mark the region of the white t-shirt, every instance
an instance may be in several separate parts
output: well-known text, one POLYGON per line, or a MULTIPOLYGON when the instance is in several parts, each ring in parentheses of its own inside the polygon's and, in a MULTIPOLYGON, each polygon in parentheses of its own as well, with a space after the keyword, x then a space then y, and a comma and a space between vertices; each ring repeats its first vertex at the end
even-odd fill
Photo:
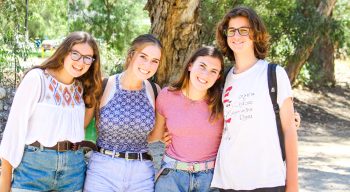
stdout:
MULTIPOLYGON (((233 74, 233 68, 227 76, 223 93, 224 115, 224 130, 217 158, 215 170, 211 186, 224 189, 245 190, 250 190, 258 188, 273 187, 285 185, 286 172, 285 165, 282 159, 274 111, 268 89, 267 70, 268 66, 268 62, 264 60, 259 60, 256 64, 246 71, 239 74, 233 74)), ((287 75, 285 71, 282 67, 277 67, 276 72, 278 88, 278 94, 277 101, 280 107, 287 98, 292 97, 292 92, 290 83, 287 75)))
POLYGON ((8 161, 15 169, 20 163, 22 158, 25 145, 31 144, 37 141, 47 147, 52 147, 59 141, 67 140, 74 143, 84 140, 84 125, 85 105, 82 97, 83 91, 82 84, 76 80, 71 85, 66 85, 58 81, 46 72, 40 69, 34 69, 29 71, 22 81, 16 92, 1 143, 0 148, 0 156, 8 161))

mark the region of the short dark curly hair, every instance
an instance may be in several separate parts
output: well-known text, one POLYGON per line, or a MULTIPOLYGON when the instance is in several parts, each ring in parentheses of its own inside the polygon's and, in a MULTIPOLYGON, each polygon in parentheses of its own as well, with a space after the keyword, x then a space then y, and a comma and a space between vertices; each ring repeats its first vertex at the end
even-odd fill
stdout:
POLYGON ((225 56, 231 61, 235 60, 233 52, 228 45, 227 40, 227 36, 225 35, 225 31, 228 27, 228 22, 229 24, 230 19, 237 17, 244 17, 248 19, 253 33, 249 37, 253 40, 254 46, 254 50, 255 56, 259 59, 264 59, 267 55, 269 47, 269 41, 270 37, 264 24, 261 19, 254 10, 248 7, 242 6, 237 6, 228 12, 218 24, 216 30, 216 42, 218 47, 225 56))

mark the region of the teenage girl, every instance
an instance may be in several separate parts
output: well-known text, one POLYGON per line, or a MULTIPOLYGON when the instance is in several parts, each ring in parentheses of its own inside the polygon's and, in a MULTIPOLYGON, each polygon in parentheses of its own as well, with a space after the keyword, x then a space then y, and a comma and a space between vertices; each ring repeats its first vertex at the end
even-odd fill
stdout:
MULTIPOLYGON (((125 61, 125 71, 119 74, 114 75, 108 78, 108 82, 100 104, 99 120, 97 121, 98 133, 97 143, 98 151, 93 153, 88 166, 84 189, 87 192, 104 191, 102 192, 115 191, 128 191, 132 192, 143 191, 154 191, 154 170, 152 158, 148 153, 147 138, 148 133, 152 130, 155 122, 155 97, 151 86, 147 79, 151 78, 156 72, 161 59, 162 44, 154 36, 147 34, 139 36, 132 42, 125 61)), ((93 112, 87 114, 92 116, 93 112)))
POLYGON ((0 148, 0 154, 2 161, 0 191, 6 192, 27 191, 82 191, 86 167, 84 156, 77 143, 84 139, 84 121, 85 107, 93 107, 99 104, 101 85, 100 59, 98 47, 92 36, 85 32, 73 32, 65 39, 52 56, 41 65, 33 68, 27 73, 16 91, 0 148))
POLYGON ((221 97, 221 92, 223 80, 223 58, 221 53, 215 47, 202 47, 194 52, 184 66, 182 73, 181 78, 170 86, 163 89, 157 98, 156 105, 156 124, 148 138, 150 142, 156 141, 161 139, 165 131, 166 126, 172 138, 171 144, 167 146, 162 162, 160 175, 155 184, 155 191, 163 192, 194 191, 213 191, 210 187, 218 148, 220 142, 223 124, 221 97))

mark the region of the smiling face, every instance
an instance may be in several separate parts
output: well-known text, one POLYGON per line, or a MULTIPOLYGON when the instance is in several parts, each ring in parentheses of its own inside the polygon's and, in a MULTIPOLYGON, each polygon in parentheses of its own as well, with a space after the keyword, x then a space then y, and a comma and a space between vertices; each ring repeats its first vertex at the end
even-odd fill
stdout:
POLYGON ((63 67, 60 72, 63 75, 68 79, 69 78, 73 79, 81 76, 87 72, 89 70, 90 66, 94 64, 88 65, 84 63, 84 56, 93 57, 94 53, 92 48, 89 44, 85 43, 81 43, 79 44, 75 44, 71 49, 71 50, 64 59, 64 63, 63 67), (78 60, 76 61, 72 59, 72 55, 73 53, 73 58, 77 53, 81 55, 82 57, 78 60))
POLYGON ((155 45, 148 45, 141 50, 139 51, 135 51, 132 57, 132 59, 128 68, 128 70, 132 70, 132 71, 139 79, 144 80, 145 80, 153 76, 156 72, 160 63, 161 53, 161 51, 159 47, 155 45))
MULTIPOLYGON (((244 35, 240 35, 238 31, 236 30, 233 36, 227 37, 227 43, 230 48, 234 53, 235 54, 250 52, 254 51, 254 44, 252 38, 251 40, 252 35, 250 30, 250 34, 245 36, 244 35)), ((245 17, 238 16, 230 19, 228 25, 228 29, 233 28, 231 29, 237 29, 243 27, 250 27, 249 20, 245 17)))
POLYGON ((190 78, 189 89, 193 88, 197 90, 198 91, 207 91, 210 87, 214 86, 213 85, 220 76, 221 67, 221 63, 220 59, 210 56, 200 56, 191 64, 188 70, 190 71, 190 78))

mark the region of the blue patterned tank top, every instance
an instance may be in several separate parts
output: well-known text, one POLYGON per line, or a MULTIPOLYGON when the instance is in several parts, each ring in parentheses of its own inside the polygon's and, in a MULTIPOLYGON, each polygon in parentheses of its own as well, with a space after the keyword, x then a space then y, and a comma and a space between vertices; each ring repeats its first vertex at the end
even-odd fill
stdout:
POLYGON ((144 82, 142 89, 135 91, 125 90, 120 87, 119 79, 120 73, 116 77, 116 90, 113 96, 107 104, 100 109, 100 121, 98 122, 99 134, 97 141, 97 146, 113 151, 120 152, 148 152, 147 141, 147 136, 154 126, 155 120, 155 112, 147 96, 144 82))

